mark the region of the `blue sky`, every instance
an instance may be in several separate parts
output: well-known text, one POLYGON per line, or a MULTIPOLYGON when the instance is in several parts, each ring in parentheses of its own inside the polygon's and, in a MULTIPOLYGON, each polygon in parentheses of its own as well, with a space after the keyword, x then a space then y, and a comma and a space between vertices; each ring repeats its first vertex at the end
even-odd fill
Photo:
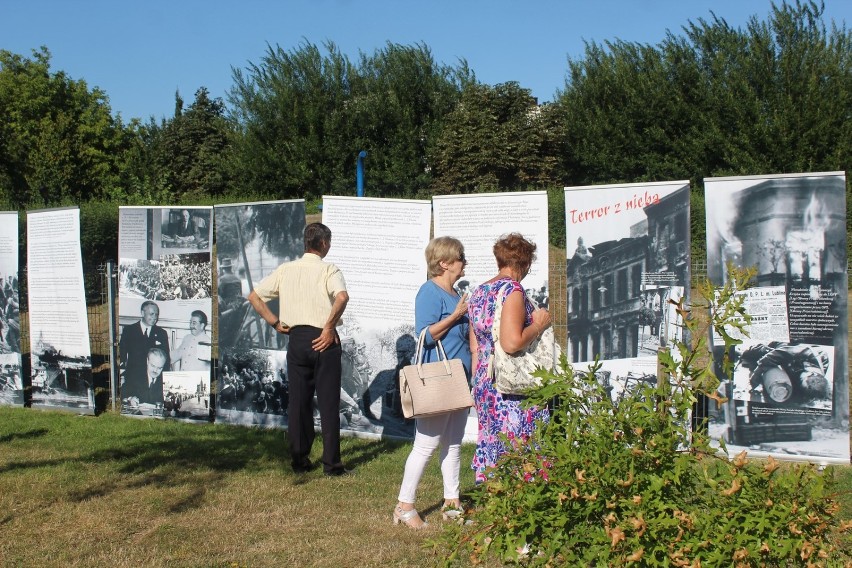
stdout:
MULTIPOLYGON (((516 81, 543 102, 551 100, 564 85, 568 57, 581 58, 585 41, 622 40, 658 44, 669 30, 679 35, 686 22, 711 17, 711 10, 736 28, 744 25, 752 14, 766 20, 772 0, 543 0, 524 2, 517 0, 439 0, 414 2, 406 0, 297 0, 224 2, 217 0, 8 0, 0 11, 0 48, 29 57, 33 49, 45 44, 52 53, 51 69, 101 88, 108 95, 113 111, 124 118, 172 117, 176 90, 188 105, 199 87, 206 86, 212 96, 225 98, 233 83, 232 68, 245 68, 250 63, 259 63, 270 44, 290 51, 306 41, 319 45, 332 40, 354 62, 360 51, 370 54, 388 42, 410 45, 425 42, 437 61, 454 66, 463 57, 481 82, 489 84, 516 81)), ((826 20, 852 27, 852 0, 826 0, 826 20)))

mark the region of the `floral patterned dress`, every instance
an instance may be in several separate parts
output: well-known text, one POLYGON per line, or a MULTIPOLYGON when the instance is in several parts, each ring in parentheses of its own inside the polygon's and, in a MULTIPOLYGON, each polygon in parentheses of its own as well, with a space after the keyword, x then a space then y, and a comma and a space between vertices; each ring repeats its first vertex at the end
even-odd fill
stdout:
MULTIPOLYGON (((507 277, 476 287, 469 300, 469 318, 476 337, 477 347, 475 370, 473 374, 473 396, 478 419, 478 430, 477 443, 472 464, 477 484, 488 478, 487 469, 496 465, 497 460, 507 449, 500 437, 500 433, 505 433, 510 441, 524 444, 534 431, 536 420, 549 420, 549 410, 534 408, 524 410, 521 406, 522 396, 500 394, 495 388, 493 382, 487 375, 488 362, 495 349, 491 332, 497 301, 504 301, 512 291, 520 291, 526 297, 523 287, 517 282, 507 277)), ((532 323, 532 305, 525 300, 526 312, 525 327, 532 323)))

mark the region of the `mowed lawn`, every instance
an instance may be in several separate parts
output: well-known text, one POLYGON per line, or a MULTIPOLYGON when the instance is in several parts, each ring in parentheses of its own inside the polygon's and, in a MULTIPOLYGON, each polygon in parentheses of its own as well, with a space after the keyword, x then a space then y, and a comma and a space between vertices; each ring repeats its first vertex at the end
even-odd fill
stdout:
MULTIPOLYGON (((432 528, 418 532, 392 525, 391 519, 409 443, 343 438, 342 448, 345 462, 355 467, 354 475, 330 479, 319 471, 297 476, 290 471, 285 432, 223 425, 135 419, 107 413, 97 417, 2 406, 0 410, 0 566, 419 566, 433 564, 438 560, 422 547, 425 538, 436 535, 442 523, 439 508, 443 496, 439 468, 433 462, 422 480, 419 504, 432 528)), ((463 469, 463 491, 469 491, 473 483, 472 473, 463 469)), ((465 448, 464 464, 470 464, 472 447, 465 448)), ((319 439, 312 457, 318 457, 319 439)))
MULTIPOLYGON (((440 473, 434 459, 421 484, 418 505, 431 526, 419 532, 392 525, 391 516, 410 443, 343 438, 344 460, 356 469, 351 477, 329 478, 317 471, 297 476, 290 471, 284 431, 220 425, 134 419, 109 413, 96 417, 59 412, 3 407, 0 417, 0 566, 352 566, 420 566, 436 564, 440 558, 422 545, 443 526, 439 509, 442 499, 440 473)), ((852 519, 852 468, 844 466, 835 468, 839 478, 838 497, 843 505, 837 521, 852 519)), ((463 492, 470 492, 473 480, 469 468, 472 446, 466 445, 463 454, 463 492)), ((318 440, 313 457, 318 457, 318 440)))

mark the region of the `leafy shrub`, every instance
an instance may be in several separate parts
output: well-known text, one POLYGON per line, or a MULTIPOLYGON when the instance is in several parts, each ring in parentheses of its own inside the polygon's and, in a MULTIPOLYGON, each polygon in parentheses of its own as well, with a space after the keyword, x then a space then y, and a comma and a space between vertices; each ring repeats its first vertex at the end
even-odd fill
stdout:
MULTIPOLYGON (((578 373, 564 359, 554 372, 539 371, 544 383, 529 395, 528 404, 551 404, 551 421, 541 426, 528 445, 517 445, 499 461, 488 481, 476 487, 466 524, 450 525, 430 544, 446 553, 445 564, 477 564, 490 560, 534 566, 826 566, 842 561, 840 552, 832 548, 831 538, 837 527, 831 520, 839 507, 832 497, 833 469, 822 471, 810 464, 782 464, 771 458, 755 462, 743 452, 732 458, 719 454, 702 428, 690 428, 691 412, 698 392, 719 399, 706 339, 707 325, 742 327, 749 319, 734 292, 744 286, 750 275, 739 271, 702 312, 677 305, 693 340, 675 343, 673 352, 660 355, 660 380, 614 400, 595 376, 599 364, 578 373)), ((704 298, 714 298, 713 290, 707 285, 704 298)), ((727 347, 737 341, 725 336, 727 347)))

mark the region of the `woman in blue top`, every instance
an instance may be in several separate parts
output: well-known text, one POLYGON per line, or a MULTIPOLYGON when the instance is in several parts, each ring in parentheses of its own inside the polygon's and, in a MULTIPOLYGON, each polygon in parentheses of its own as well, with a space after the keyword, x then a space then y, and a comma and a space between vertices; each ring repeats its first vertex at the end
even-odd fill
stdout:
MULTIPOLYGON (((415 325, 418 336, 426 328, 423 362, 438 361, 436 341, 440 340, 448 358, 461 360, 470 381, 471 354, 469 345, 467 307, 467 294, 460 296, 453 286, 464 273, 466 262, 463 245, 457 239, 450 237, 439 237, 430 241, 425 251, 429 280, 422 285, 415 299, 415 325)), ((415 530, 427 526, 414 507, 416 490, 426 465, 437 447, 441 446, 440 457, 444 488, 444 505, 442 509, 444 519, 454 519, 462 513, 459 494, 460 450, 469 409, 463 409, 437 415, 417 418, 415 422, 415 437, 412 449, 407 460, 398 499, 393 515, 394 525, 402 522, 415 530)))

